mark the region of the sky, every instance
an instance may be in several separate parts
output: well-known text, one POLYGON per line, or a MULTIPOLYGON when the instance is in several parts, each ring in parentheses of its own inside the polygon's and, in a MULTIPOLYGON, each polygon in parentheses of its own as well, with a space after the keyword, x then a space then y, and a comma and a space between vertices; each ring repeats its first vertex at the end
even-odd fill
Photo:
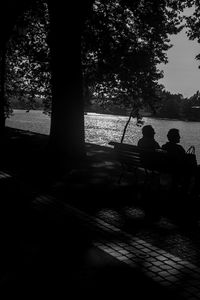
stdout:
POLYGON ((179 34, 171 36, 171 42, 173 45, 173 47, 167 51, 168 59, 169 63, 165 65, 163 64, 159 65, 159 69, 164 70, 164 77, 158 82, 164 85, 166 90, 172 93, 179 93, 186 97, 190 97, 200 89, 200 69, 197 67, 200 65, 200 61, 195 60, 195 56, 200 53, 200 44, 197 43, 197 41, 190 41, 187 36, 183 29, 179 34))

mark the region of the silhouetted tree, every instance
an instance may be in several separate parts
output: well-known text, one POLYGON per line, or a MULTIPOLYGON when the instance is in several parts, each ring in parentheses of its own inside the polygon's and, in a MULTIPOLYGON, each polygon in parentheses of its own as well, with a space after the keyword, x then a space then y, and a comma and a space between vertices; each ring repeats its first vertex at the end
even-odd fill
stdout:
MULTIPOLYGON (((8 98, 12 98, 13 95, 18 96, 18 100, 23 104, 24 108, 29 109, 34 108, 36 98, 43 94, 45 100, 44 104, 48 103, 51 104, 50 70, 49 63, 49 49, 47 39, 49 28, 48 8, 46 2, 36 0, 33 5, 20 15, 18 18, 7 46, 6 58, 7 62, 6 71, 6 91, 8 98)), ((45 104, 44 107, 46 109, 45 104)))
POLYGON ((157 109, 156 115, 160 117, 169 118, 179 118, 183 115, 181 115, 182 111, 181 107, 183 104, 183 96, 180 94, 171 94, 170 92, 164 91, 160 94, 160 96, 161 100, 157 109))
MULTIPOLYGON (((154 101, 158 99, 156 91, 158 87, 158 80, 163 76, 157 67, 160 62, 167 62, 166 52, 170 47, 168 34, 177 33, 181 29, 180 24, 181 20, 179 14, 185 7, 184 1, 150 1, 135 1, 131 2, 127 1, 95 0, 89 10, 82 35, 82 59, 83 81, 83 92, 85 100, 85 104, 89 105, 91 96, 101 96, 100 104, 111 106, 113 102, 119 106, 132 108, 134 102, 138 98, 143 99, 137 103, 141 105, 147 104, 153 107, 154 101)), ((46 95, 44 102, 44 108, 46 112, 51 112, 51 95, 49 61, 49 50, 47 42, 47 37, 49 29, 49 22, 48 5, 45 1, 36 0, 32 6, 19 18, 15 32, 10 42, 8 59, 9 65, 8 72, 10 85, 7 90, 11 91, 17 88, 20 95, 19 99, 30 108, 34 107, 35 91, 45 91, 46 95)))
POLYGON ((166 52, 170 47, 168 35, 178 33, 181 29, 181 18, 179 14, 185 8, 185 1, 157 1, 153 0, 149 1, 114 1, 107 0, 103 1, 95 0, 87 20, 82 41, 82 53, 83 71, 85 82, 93 91, 97 96, 101 95, 100 100, 104 99, 106 104, 117 104, 132 108, 134 102, 137 101, 140 106, 148 104, 153 107, 154 103, 157 98, 158 80, 163 76, 162 72, 158 70, 157 65, 162 62, 167 63, 167 57, 166 52), (140 98, 142 101, 135 100, 140 98))
MULTIPOLYGON (((193 0, 188 0, 187 2, 188 6, 193 8, 193 12, 190 16, 186 16, 185 18, 186 22, 187 33, 190 40, 194 40, 196 39, 200 44, 200 17, 199 19, 200 13, 200 5, 199 1, 193 0)), ((196 57, 197 60, 200 60, 200 55, 199 53, 196 57)))
MULTIPOLYGON (((153 107, 158 85, 157 81, 162 75, 157 68, 157 64, 167 61, 166 51, 170 48, 168 34, 177 33, 181 30, 179 13, 183 10, 185 1, 160 0, 136 1, 123 0, 114 2, 110 0, 100 1, 86 0, 78 5, 71 0, 68 4, 67 9, 59 2, 52 0, 48 0, 49 18, 49 29, 48 42, 50 51, 49 55, 50 65, 50 83, 52 95, 52 110, 50 136, 50 149, 57 159, 54 163, 65 164, 65 157, 70 161, 75 158, 83 156, 85 151, 84 144, 84 120, 83 83, 104 96, 110 93, 111 97, 103 97, 107 100, 112 99, 117 103, 132 107, 137 104, 138 108, 146 103, 153 107), (71 18, 72 12, 75 12, 73 22, 71 18)), ((22 61, 30 77, 33 87, 42 73, 35 61, 37 57, 40 62, 44 52, 40 45, 41 40, 37 38, 33 42, 31 33, 38 31, 37 22, 28 22, 27 30, 24 34, 25 40, 20 37, 19 45, 27 46, 32 43, 33 47, 29 56, 22 61), (30 33, 27 40, 27 31, 30 33), (29 31, 29 26, 33 29, 29 31)), ((26 46, 23 53, 28 54, 26 46)), ((33 16, 33 21, 38 19, 33 16)))
POLYGON ((57 1, 49 0, 48 2, 50 21, 50 30, 48 39, 50 48, 51 86, 52 84, 52 107, 50 133, 50 138, 49 149, 51 158, 53 158, 55 166, 63 167, 64 170, 71 165, 78 163, 85 155, 84 115, 83 90, 81 60, 81 38, 85 21, 92 2, 88 0, 77 4, 74 0, 68 3, 67 8, 57 1), (72 12, 75 12, 73 23, 72 20, 72 12))
POLYGON ((199 91, 196 92, 196 93, 189 98, 184 99, 183 104, 182 102, 183 117, 189 120, 194 120, 199 121, 200 119, 199 109, 200 107, 200 98, 199 91))
POLYGON ((7 44, 12 32, 14 26, 17 21, 17 17, 30 5, 32 4, 32 0, 27 1, 23 0, 18 0, 20 1, 3 1, 1 4, 0 28, 0 56, 1 54, 0 63, 0 71, 1 75, 0 92, 0 131, 3 132, 5 127, 5 118, 9 110, 8 102, 6 100, 6 92, 5 94, 6 88, 6 60, 7 44))

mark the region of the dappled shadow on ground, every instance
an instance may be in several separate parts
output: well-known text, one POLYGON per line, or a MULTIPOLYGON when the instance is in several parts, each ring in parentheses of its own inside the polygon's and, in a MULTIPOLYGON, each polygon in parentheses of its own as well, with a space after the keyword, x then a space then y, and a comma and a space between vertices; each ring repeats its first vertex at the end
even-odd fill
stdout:
POLYGON ((171 295, 140 273, 140 270, 132 270, 123 266, 116 261, 112 261, 92 246, 93 236, 83 230, 82 224, 70 217, 62 216, 61 211, 65 203, 84 211, 95 218, 99 218, 118 227, 122 230, 147 241, 176 255, 200 265, 199 258, 200 240, 198 235, 199 231, 197 224, 190 230, 194 214, 198 207, 183 195, 161 194, 150 189, 145 190, 143 186, 131 184, 131 178, 127 178, 126 183, 118 186, 118 180, 120 173, 120 168, 109 148, 91 144, 87 144, 87 159, 77 168, 69 171, 63 176, 57 176, 55 181, 48 175, 49 170, 44 162, 45 148, 48 140, 46 136, 7 129, 9 137, 1 147, 2 160, 0 164, 1 170, 6 171, 12 176, 0 179, 1 195, 1 216, 0 220, 2 237, 1 260, 8 275, 4 279, 1 289, 26 293, 30 290, 35 290, 36 295, 40 288, 44 293, 66 295, 70 293, 82 293, 93 299, 99 299, 106 295, 112 297, 120 295, 126 298, 134 291, 136 299, 145 299, 146 294, 155 299, 170 299, 171 295), (44 192, 49 194, 59 202, 60 210, 56 210, 56 205, 51 209, 46 208, 33 211, 31 204, 35 196, 44 192), (172 223, 167 218, 172 218, 172 223))
POLYGON ((26 225, 26 236, 22 239, 17 235, 16 241, 10 246, 9 253, 0 260, 3 260, 7 269, 6 275, 2 276, 0 282, 1 294, 6 293, 7 297, 14 296, 20 296, 21 300, 29 295, 38 299, 45 299, 50 296, 59 299, 66 297, 71 299, 75 299, 81 297, 87 297, 87 299, 102 299, 113 298, 119 296, 125 299, 133 295, 134 299, 145 299, 150 296, 154 299, 170 299, 173 293, 155 283, 142 274, 139 269, 131 269, 103 252, 92 246, 91 242, 93 238, 82 227, 80 223, 69 218, 63 218, 52 210, 46 210, 35 213, 29 226, 26 225))
POLYGON ((131 269, 93 246, 92 242, 96 236, 91 232, 86 230, 81 222, 72 215, 67 215, 67 217, 53 206, 39 207, 33 210, 31 204, 32 199, 29 190, 13 177, 8 177, 0 179, 1 199, 0 231, 1 235, 0 265, 1 263, 0 280, 1 295, 5 294, 8 299, 14 296, 20 296, 20 300, 34 297, 38 299, 45 299, 50 296, 59 299, 65 297, 73 299, 84 297, 88 299, 94 299, 111 298, 119 296, 127 299, 132 293, 135 299, 146 299, 147 296, 156 299, 170 299, 173 293, 160 286, 141 273, 140 269, 131 269))
MULTIPOLYGON (((18 130, 19 129, 6 128, 5 136, 1 139, 0 158, 0 169, 5 171, 9 171, 15 174, 19 177, 21 176, 28 183, 35 182, 39 183, 39 179, 41 179, 43 173, 47 175, 48 173, 44 173, 47 164, 45 158, 45 151, 48 140, 48 138, 46 135, 31 133, 33 132, 18 130)), ((45 176, 43 176, 43 182, 45 185, 45 176)))
MULTIPOLYGON (((159 247, 172 254, 200 266, 200 261, 199 214, 198 203, 193 202, 183 194, 179 193, 175 194, 168 192, 163 193, 161 190, 159 193, 154 190, 146 189, 142 186, 136 185, 124 185, 110 184, 110 182, 99 182, 95 185, 88 184, 83 186, 78 184, 67 185, 68 180, 64 178, 62 182, 52 188, 51 194, 64 203, 67 203, 97 218, 109 223, 132 235, 145 240, 154 245, 159 247)), ((76 184, 78 181, 71 180, 76 184)), ((80 176, 79 180, 82 182, 80 176)))

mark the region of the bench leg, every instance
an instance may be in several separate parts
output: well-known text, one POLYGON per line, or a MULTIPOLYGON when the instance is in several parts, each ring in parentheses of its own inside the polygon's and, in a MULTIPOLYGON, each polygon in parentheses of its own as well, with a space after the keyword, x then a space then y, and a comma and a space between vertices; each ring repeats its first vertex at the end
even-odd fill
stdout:
POLYGON ((149 174, 147 169, 145 169, 145 173, 144 186, 148 186, 149 176, 149 174))
POLYGON ((123 176, 123 172, 121 172, 121 173, 118 180, 118 184, 121 184, 121 180, 123 176))

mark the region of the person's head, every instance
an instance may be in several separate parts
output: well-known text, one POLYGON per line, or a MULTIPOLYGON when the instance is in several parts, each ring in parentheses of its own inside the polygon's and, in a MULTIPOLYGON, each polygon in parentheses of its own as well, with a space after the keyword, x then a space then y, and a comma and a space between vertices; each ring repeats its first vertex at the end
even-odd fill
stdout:
POLYGON ((179 143, 180 141, 180 137, 179 130, 175 128, 173 128, 169 130, 167 136, 167 137, 169 141, 170 142, 175 143, 179 143))
POLYGON ((152 126, 150 125, 145 125, 144 127, 143 125, 142 132, 143 136, 149 138, 153 138, 155 134, 155 132, 152 126))

